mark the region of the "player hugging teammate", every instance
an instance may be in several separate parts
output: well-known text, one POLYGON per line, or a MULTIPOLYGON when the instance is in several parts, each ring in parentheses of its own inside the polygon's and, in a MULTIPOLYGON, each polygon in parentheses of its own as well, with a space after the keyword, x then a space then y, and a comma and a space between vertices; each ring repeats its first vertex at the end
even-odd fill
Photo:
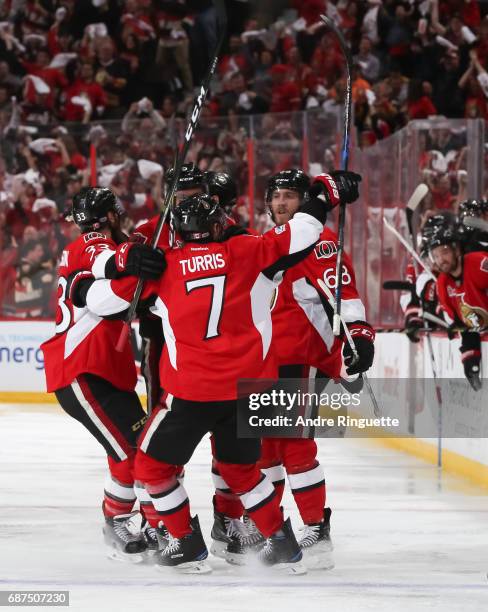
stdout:
MULTIPOLYGON (((405 328, 410 339, 417 343, 419 339, 419 331, 424 328, 424 312, 444 317, 447 324, 453 328, 465 328, 461 333, 461 358, 466 378, 474 390, 479 390, 481 386, 481 334, 488 326, 488 232, 482 226, 487 223, 488 213, 488 202, 484 200, 467 200, 460 205, 458 217, 451 213, 442 213, 429 218, 421 230, 420 254, 430 267, 434 278, 424 271, 416 279, 411 266, 409 280, 415 283, 417 289, 406 309, 405 328)), ((430 320, 428 325, 435 328, 430 320)))
MULTIPOLYGON (((65 251, 61 268, 57 335, 44 345, 49 390, 54 390, 63 408, 86 426, 104 446, 109 457, 110 479, 105 491, 106 541, 119 556, 140 558, 147 550, 153 550, 158 567, 173 567, 185 572, 209 572, 208 554, 197 516, 192 516, 182 477, 183 469, 203 436, 212 433, 215 520, 212 536, 217 553, 234 563, 245 564, 256 558, 261 564, 299 575, 308 568, 331 567, 330 509, 325 508, 325 483, 313 440, 263 440, 237 438, 236 424, 237 411, 248 399, 237 395, 237 382, 241 379, 275 379, 279 376, 307 376, 307 367, 320 368, 327 376, 340 377, 342 362, 348 375, 366 371, 372 364, 374 332, 364 319, 364 308, 356 292, 351 264, 346 256, 343 268, 344 292, 343 313, 354 339, 359 359, 353 362, 351 349, 332 335, 330 324, 331 307, 317 279, 332 288, 337 237, 324 226, 328 209, 357 200, 359 176, 345 171, 319 176, 312 182, 298 170, 278 174, 269 185, 266 199, 277 227, 258 237, 235 225, 224 210, 236 195, 228 175, 199 177, 196 168, 187 165, 180 178, 177 196, 156 251, 120 235, 115 199, 109 191, 90 187, 75 199, 72 215, 84 234, 65 251), (146 334, 149 345, 157 336, 158 344, 149 362, 152 413, 140 434, 145 417, 136 395, 134 361, 129 344, 118 355, 114 348, 138 278, 146 279, 139 315, 144 318, 158 317, 163 327, 149 323, 146 334), (306 531, 299 543, 280 507, 284 465, 306 531), (136 496, 144 519, 141 534, 129 524, 136 496), (286 337, 292 329, 298 329, 297 346, 286 337), (279 292, 272 312, 269 307, 276 287, 279 292), (77 350, 76 367, 70 365, 77 350)), ((136 231, 135 240, 146 241, 155 227, 154 221, 136 231)))

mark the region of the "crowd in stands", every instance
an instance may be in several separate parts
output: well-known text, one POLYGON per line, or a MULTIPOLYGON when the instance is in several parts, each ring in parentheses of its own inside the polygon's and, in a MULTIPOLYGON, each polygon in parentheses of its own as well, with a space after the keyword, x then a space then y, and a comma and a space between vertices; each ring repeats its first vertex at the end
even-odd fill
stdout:
MULTIPOLYGON (((112 188, 127 211, 127 230, 156 213, 164 187, 164 169, 172 165, 196 90, 209 64, 216 39, 215 10, 211 0, 0 0, 0 316, 52 316, 57 254, 77 234, 75 226, 64 219, 74 193, 91 182, 112 188)), ((229 33, 222 52, 208 102, 203 109, 201 123, 187 158, 204 170, 229 171, 236 177, 242 194, 235 213, 242 222, 249 222, 247 191, 250 117, 254 120, 256 213, 259 227, 266 227, 262 196, 268 176, 288 166, 314 161, 324 170, 334 166, 337 156, 335 135, 325 144, 322 130, 309 129, 308 155, 303 156, 304 116, 333 115, 342 110, 345 87, 344 60, 336 39, 319 18, 326 13, 343 31, 354 55, 353 80, 354 121, 358 145, 365 150, 414 120, 436 116, 488 119, 488 3, 468 0, 270 0, 264 2, 228 0, 229 33)), ((455 207, 466 186, 466 135, 448 130, 423 133, 421 162, 422 177, 430 186, 429 207, 437 209, 455 207)))

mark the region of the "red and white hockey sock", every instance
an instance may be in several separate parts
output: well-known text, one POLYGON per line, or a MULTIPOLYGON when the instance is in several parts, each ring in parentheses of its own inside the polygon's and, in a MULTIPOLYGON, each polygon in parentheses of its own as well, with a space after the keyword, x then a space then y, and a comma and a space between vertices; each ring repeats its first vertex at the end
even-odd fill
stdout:
POLYGON ((181 473, 181 467, 159 461, 139 450, 136 455, 135 470, 135 475, 138 481, 142 483, 150 497, 154 506, 155 514, 150 511, 147 517, 152 527, 156 527, 161 519, 173 537, 180 538, 192 532, 190 524, 191 519, 189 501, 185 488, 180 484, 178 477, 181 473))
POLYGON ((268 537, 280 529, 283 524, 283 519, 275 489, 272 482, 266 475, 261 473, 255 464, 231 464, 219 462, 218 464, 221 475, 229 485, 233 491, 239 495, 248 516, 252 519, 263 536, 268 537))
POLYGON ((239 496, 234 493, 222 477, 215 461, 213 461, 212 470, 212 478, 215 490, 215 494, 213 499, 215 510, 229 518, 239 519, 243 515, 244 509, 239 496))
POLYGON ((139 501, 140 511, 143 516, 149 523, 152 527, 157 527, 161 519, 153 504, 152 500, 149 494, 146 490, 142 482, 136 481, 134 485, 134 490, 139 501))
POLYGON ((321 465, 316 462, 314 466, 299 472, 292 472, 288 471, 288 480, 296 503, 302 519, 305 524, 313 524, 322 522, 325 504, 326 492, 324 473, 321 465))
POLYGON ((136 495, 134 491, 134 482, 132 473, 134 456, 122 461, 116 461, 108 456, 109 472, 106 478, 104 488, 104 493, 103 512, 106 517, 111 517, 123 514, 129 514, 132 510, 136 499, 136 495))
POLYGON ((284 492, 285 482, 285 471, 283 465, 277 465, 267 468, 261 468, 261 470, 264 474, 270 478, 273 483, 276 493, 279 505, 281 503, 284 492))

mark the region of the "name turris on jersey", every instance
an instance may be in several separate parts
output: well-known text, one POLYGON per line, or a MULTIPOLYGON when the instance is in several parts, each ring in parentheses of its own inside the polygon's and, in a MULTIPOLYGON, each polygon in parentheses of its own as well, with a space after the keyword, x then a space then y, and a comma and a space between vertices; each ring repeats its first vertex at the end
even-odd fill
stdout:
POLYGON ((226 263, 223 254, 219 253, 199 255, 185 259, 181 259, 179 262, 182 268, 183 275, 203 271, 217 270, 226 266, 226 263))

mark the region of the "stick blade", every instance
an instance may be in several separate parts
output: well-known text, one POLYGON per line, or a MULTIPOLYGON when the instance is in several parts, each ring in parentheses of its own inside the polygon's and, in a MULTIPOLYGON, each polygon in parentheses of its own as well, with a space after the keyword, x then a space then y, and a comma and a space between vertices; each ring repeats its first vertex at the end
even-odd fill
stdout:
POLYGON ((408 201, 407 205, 407 209, 412 211, 412 212, 416 210, 420 203, 427 194, 429 190, 428 186, 424 183, 420 183, 416 188, 408 201))

